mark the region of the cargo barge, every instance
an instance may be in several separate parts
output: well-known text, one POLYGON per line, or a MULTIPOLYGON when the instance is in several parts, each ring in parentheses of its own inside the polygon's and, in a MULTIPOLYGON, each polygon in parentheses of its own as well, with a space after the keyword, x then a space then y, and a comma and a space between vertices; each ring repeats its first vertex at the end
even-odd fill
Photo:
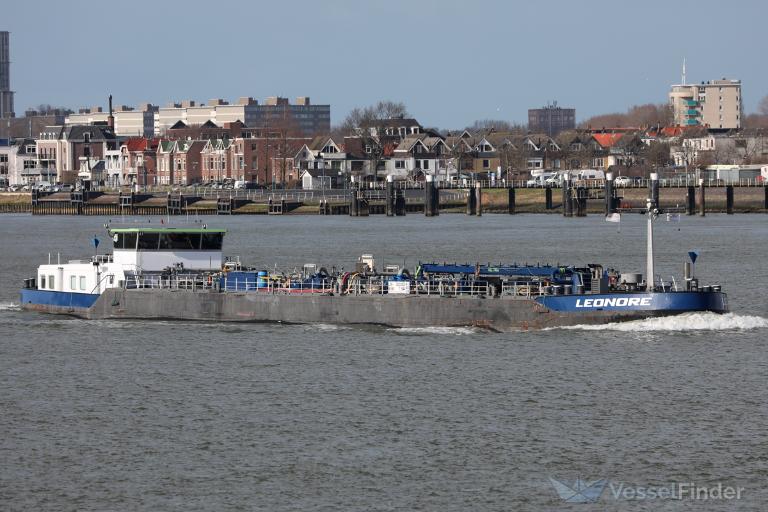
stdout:
POLYGON ((112 253, 64 263, 51 261, 38 267, 36 276, 25 280, 20 296, 22 309, 92 319, 165 319, 214 321, 355 324, 376 324, 399 327, 475 326, 496 330, 534 329, 579 324, 600 324, 699 311, 727 312, 727 296, 718 285, 701 285, 686 262, 684 280, 665 282, 656 277, 653 266, 653 221, 658 213, 648 201, 648 260, 646 274, 620 271, 597 264, 563 266, 420 263, 412 272, 395 264, 378 267, 372 255, 362 255, 352 270, 321 267, 313 263, 291 271, 247 267, 236 260, 225 258, 222 251, 226 230, 206 227, 106 227, 113 246, 112 253))

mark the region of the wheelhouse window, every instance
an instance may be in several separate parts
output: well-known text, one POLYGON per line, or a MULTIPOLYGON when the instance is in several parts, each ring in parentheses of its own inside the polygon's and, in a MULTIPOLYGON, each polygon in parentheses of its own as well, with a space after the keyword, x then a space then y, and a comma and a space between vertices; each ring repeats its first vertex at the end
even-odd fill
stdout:
POLYGON ((51 289, 51 290, 55 288, 55 282, 53 274, 48 276, 48 281, 49 289, 51 289))
POLYGON ((223 233, 202 233, 202 239, 201 250, 214 250, 219 251, 222 249, 223 237, 223 233))
POLYGON ((45 289, 46 287, 46 277, 45 275, 41 275, 40 278, 39 289, 45 289))
POLYGON ((113 239, 114 249, 136 249, 137 239, 137 233, 133 232, 129 232, 127 233, 117 233, 113 234, 113 239))
POLYGON ((201 240, 201 233, 160 233, 159 249, 164 250, 197 250, 200 248, 201 240))
POLYGON ((84 276, 79 276, 79 280, 80 290, 82 291, 86 290, 86 277, 84 276))
POLYGON ((72 290, 76 290, 77 286, 77 277, 73 275, 74 276, 70 276, 70 289, 72 290))
POLYGON ((158 233, 139 233, 137 249, 140 250, 156 250, 158 249, 160 234, 158 233))

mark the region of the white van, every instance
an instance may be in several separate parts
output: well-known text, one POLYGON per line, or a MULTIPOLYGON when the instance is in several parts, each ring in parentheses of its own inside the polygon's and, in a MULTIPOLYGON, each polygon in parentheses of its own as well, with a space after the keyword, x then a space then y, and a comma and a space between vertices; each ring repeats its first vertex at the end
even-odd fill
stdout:
POLYGON ((557 177, 558 173, 554 172, 541 172, 534 175, 531 179, 526 182, 526 186, 531 187, 543 187, 550 184, 547 180, 551 180, 553 177, 557 177))
POLYGON ((586 169, 579 172, 578 177, 581 180, 605 180, 605 175, 604 171, 592 169, 586 169))

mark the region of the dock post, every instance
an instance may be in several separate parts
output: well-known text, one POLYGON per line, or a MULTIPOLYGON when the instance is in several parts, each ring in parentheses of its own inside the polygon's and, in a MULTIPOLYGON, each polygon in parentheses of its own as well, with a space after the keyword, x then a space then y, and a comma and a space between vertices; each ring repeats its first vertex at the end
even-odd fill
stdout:
POLYGON ((386 198, 385 196, 386 204, 386 216, 390 217, 395 215, 395 204, 394 181, 394 176, 390 174, 386 178, 386 198))
POLYGON ((547 210, 551 210, 552 208, 552 190, 550 186, 546 186, 545 191, 545 209, 547 210))
POLYGON ((466 214, 472 216, 470 215, 475 215, 476 211, 476 197, 473 189, 467 189, 467 209, 466 214))
POLYGON ((659 193, 659 185, 658 174, 654 172, 655 173, 651 173, 651 178, 649 182, 649 194, 652 202, 655 208, 660 208, 659 193))
POLYGON ((695 203, 696 199, 695 194, 695 186, 687 186, 687 192, 686 201, 687 199, 686 214, 689 215, 695 215, 695 203))
POLYGON ((437 182, 434 178, 436 177, 433 176, 432 188, 433 210, 433 216, 439 216, 440 204, 440 190, 437 182))
POLYGON ((705 192, 704 179, 699 179, 699 216, 705 216, 706 207, 705 204, 705 192))
POLYGON ((768 209, 768 185, 764 185, 764 209, 768 209))
POLYGON ((403 190, 397 190, 395 196, 395 214, 398 216, 402 216, 406 215, 406 202, 404 192, 403 190))
POLYGON ((516 200, 516 192, 514 187, 510 187, 508 190, 508 213, 511 214, 515 214, 516 200))
POLYGON ((434 207, 435 203, 434 197, 435 193, 434 186, 434 176, 427 174, 425 181, 425 185, 424 208, 425 216, 430 217, 435 215, 434 207))
POLYGON ((571 183, 569 174, 565 174, 562 184, 563 202, 563 217, 573 217, 573 209, 572 194, 571 183))
POLYGON ((359 215, 359 209, 356 184, 355 180, 355 176, 350 176, 349 202, 349 215, 355 217, 359 215))
POLYGON ((726 213, 732 215, 734 206, 734 190, 733 185, 726 185, 726 213))
POLYGON ((476 216, 482 216, 482 191, 480 182, 475 182, 476 208, 476 216))
POLYGON ((587 199, 588 189, 582 186, 581 186, 576 189, 577 193, 577 205, 576 216, 581 217, 585 217, 587 214, 586 208, 587 206, 587 199))
POLYGON ((605 214, 608 215, 615 212, 614 195, 614 178, 613 173, 609 172, 606 174, 604 194, 605 196, 605 214))

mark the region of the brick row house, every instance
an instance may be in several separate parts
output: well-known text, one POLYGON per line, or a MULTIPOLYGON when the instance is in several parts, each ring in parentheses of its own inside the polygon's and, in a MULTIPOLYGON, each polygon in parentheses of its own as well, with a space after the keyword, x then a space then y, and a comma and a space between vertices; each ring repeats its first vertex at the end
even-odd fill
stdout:
MULTIPOLYGON (((96 180, 112 185, 184 185, 229 181, 245 181, 262 185, 295 186, 299 183, 311 183, 331 181, 341 187, 353 177, 360 180, 383 180, 386 175, 393 175, 398 179, 421 180, 426 175, 435 176, 438 182, 466 178, 522 180, 539 171, 558 171, 588 169, 608 170, 614 168, 640 173, 646 164, 665 165, 669 159, 662 151, 656 151, 687 137, 681 130, 663 129, 566 130, 553 137, 544 134, 493 131, 476 132, 464 131, 445 135, 423 128, 414 119, 391 119, 349 136, 325 135, 304 137, 287 130, 272 128, 250 128, 238 120, 218 126, 210 120, 195 127, 178 121, 167 129, 162 139, 140 137, 118 138, 107 124, 48 126, 35 141, 36 164, 29 174, 56 176, 51 181, 71 183, 78 179, 96 180)), ((697 151, 708 151, 713 144, 712 136, 695 141, 697 151)), ((751 148, 756 145, 748 141, 745 153, 764 152, 751 148)))

